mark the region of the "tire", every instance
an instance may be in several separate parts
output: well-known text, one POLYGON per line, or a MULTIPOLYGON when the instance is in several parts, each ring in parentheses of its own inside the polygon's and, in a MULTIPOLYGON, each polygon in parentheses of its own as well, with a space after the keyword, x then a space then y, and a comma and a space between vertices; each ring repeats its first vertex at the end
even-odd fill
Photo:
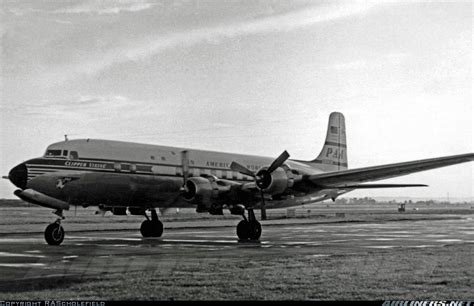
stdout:
POLYGON ((237 235, 240 240, 246 240, 250 238, 250 234, 251 230, 250 223, 244 220, 243 220, 239 222, 237 226, 237 235))
POLYGON ((48 225, 44 233, 46 242, 50 245, 60 245, 63 241, 65 236, 65 232, 63 228, 60 224, 56 223, 51 223, 53 224, 48 225))
POLYGON ((151 221, 151 229, 152 227, 151 237, 161 237, 163 233, 163 224, 161 221, 157 220, 158 221, 151 221))
POLYGON ((140 229, 140 231, 143 237, 151 237, 152 235, 153 226, 152 221, 146 220, 142 222, 140 229))
POLYGON ((252 221, 254 222, 250 222, 250 228, 249 239, 252 240, 258 240, 260 237, 262 232, 262 228, 260 223, 257 221, 252 221))

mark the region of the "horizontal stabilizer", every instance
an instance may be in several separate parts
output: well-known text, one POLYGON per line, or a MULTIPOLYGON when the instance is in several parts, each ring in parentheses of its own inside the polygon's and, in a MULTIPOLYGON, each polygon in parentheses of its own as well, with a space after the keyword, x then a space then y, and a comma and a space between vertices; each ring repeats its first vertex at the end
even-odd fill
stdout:
POLYGON ((362 184, 360 185, 347 185, 335 187, 331 187, 329 188, 342 189, 367 189, 386 188, 394 188, 415 187, 428 187, 428 185, 422 184, 362 184))

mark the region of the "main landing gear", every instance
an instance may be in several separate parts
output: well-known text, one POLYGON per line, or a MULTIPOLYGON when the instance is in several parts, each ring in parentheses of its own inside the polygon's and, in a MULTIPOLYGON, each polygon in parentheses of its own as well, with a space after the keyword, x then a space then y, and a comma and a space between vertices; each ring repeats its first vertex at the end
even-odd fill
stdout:
POLYGON ((60 245, 64 239, 65 235, 65 231, 61 225, 61 220, 65 218, 63 215, 62 210, 56 210, 58 211, 54 212, 59 217, 55 222, 48 225, 45 230, 44 234, 46 242, 50 245, 60 245))
POLYGON ((147 220, 144 220, 141 225, 140 230, 141 233, 143 237, 161 237, 163 232, 163 224, 158 218, 158 216, 155 209, 150 209, 151 213, 151 221, 145 211, 145 216, 147 220))
POLYGON ((261 237, 262 230, 261 223, 256 220, 254 212, 252 208, 248 208, 248 220, 245 216, 245 214, 241 214, 244 220, 240 221, 237 227, 237 235, 241 241, 249 240, 257 240, 261 237))

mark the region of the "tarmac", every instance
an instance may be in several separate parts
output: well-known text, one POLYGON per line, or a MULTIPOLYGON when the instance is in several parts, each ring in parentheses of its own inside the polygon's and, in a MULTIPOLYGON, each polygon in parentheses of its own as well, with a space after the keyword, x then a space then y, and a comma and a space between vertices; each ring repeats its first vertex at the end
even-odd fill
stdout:
POLYGON ((189 222, 189 228, 183 221, 179 227, 166 226, 162 238, 142 238, 138 230, 139 223, 136 230, 70 231, 66 230, 66 238, 61 246, 50 246, 46 244, 42 233, 5 233, 0 236, 0 292, 16 291, 26 284, 30 286, 54 279, 64 281, 84 280, 96 276, 105 274, 120 277, 130 272, 145 271, 154 271, 161 274, 172 273, 182 264, 188 262, 210 262, 218 266, 232 265, 233 262, 244 257, 253 260, 271 259, 290 256, 303 256, 312 258, 337 256, 396 249, 398 252, 414 248, 439 248, 449 245, 474 245, 474 229, 473 214, 443 219, 320 223, 304 220, 300 222, 291 219, 276 222, 262 221, 263 232, 261 239, 255 242, 239 241, 234 230, 239 220, 226 220, 216 225, 208 221, 197 221, 189 222))

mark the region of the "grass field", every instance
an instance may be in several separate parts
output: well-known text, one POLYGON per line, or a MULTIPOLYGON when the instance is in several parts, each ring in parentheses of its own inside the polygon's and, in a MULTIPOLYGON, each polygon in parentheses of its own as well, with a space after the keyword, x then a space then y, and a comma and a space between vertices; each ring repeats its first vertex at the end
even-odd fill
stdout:
POLYGON ((38 283, 18 288, 14 293, 0 292, 0 299, 74 299, 139 300, 207 300, 211 299, 240 300, 257 300, 261 299, 280 300, 334 299, 339 300, 405 299, 428 300, 468 300, 474 298, 472 290, 474 277, 473 244, 432 249, 421 249, 378 251, 349 255, 312 257, 314 256, 270 258, 259 257, 235 259, 222 266, 223 259, 215 258, 206 258, 177 262, 157 261, 154 269, 117 275, 109 274, 88 279, 72 279, 38 283))

